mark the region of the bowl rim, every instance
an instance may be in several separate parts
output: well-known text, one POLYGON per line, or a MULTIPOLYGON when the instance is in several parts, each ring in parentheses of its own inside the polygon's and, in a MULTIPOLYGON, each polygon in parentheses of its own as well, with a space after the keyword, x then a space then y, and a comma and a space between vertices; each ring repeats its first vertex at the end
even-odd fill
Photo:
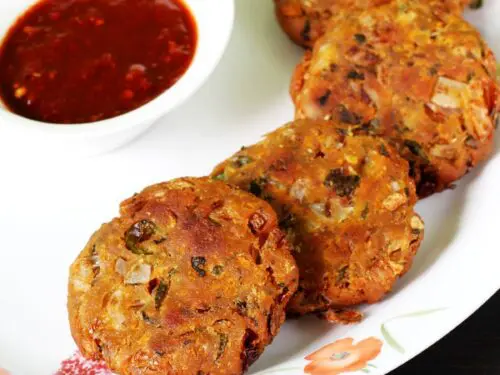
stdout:
MULTIPOLYGON (((0 117, 14 131, 28 131, 37 130, 44 133, 59 136, 66 136, 105 135, 125 131, 147 122, 153 122, 181 104, 192 95, 204 84, 218 64, 228 46, 234 25, 235 13, 235 7, 234 0, 218 0, 218 9, 223 6, 227 7, 225 13, 228 17, 213 18, 212 22, 225 23, 221 38, 217 43, 212 43, 200 33, 199 13, 195 12, 189 0, 180 0, 193 16, 197 34, 197 43, 191 63, 187 69, 175 84, 150 101, 135 109, 115 117, 98 121, 85 123, 58 124, 29 119, 9 110, 0 99, 0 117), (209 45, 212 56, 209 61, 203 60, 204 56, 200 56, 200 51, 204 51, 205 45, 209 45)), ((32 1, 27 7, 23 7, 20 15, 32 6, 32 1)), ((0 44, 6 34, 1 33, 0 38, 0 44)))

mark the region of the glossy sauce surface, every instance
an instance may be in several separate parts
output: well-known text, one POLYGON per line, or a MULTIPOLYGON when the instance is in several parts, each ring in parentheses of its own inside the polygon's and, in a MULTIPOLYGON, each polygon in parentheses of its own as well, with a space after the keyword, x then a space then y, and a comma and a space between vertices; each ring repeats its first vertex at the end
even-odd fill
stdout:
POLYGON ((188 8, 179 0, 43 0, 32 7, 14 24, 5 38, 0 51, 0 95, 3 102, 11 111, 28 118, 45 122, 64 124, 87 123, 111 118, 133 110, 152 100, 176 83, 189 67, 195 53, 197 38, 196 24, 188 8))

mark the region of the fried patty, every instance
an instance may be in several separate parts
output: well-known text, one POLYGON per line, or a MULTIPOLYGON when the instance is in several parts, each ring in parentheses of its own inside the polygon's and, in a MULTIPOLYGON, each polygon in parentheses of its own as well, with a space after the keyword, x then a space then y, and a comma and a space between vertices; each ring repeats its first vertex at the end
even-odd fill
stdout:
POLYGON ((68 306, 72 334, 82 353, 91 359, 104 359, 112 370, 122 374, 241 374, 263 351, 277 333, 284 319, 285 306, 297 287, 298 271, 284 235, 279 229, 276 215, 270 205, 246 192, 207 178, 182 178, 150 187, 121 204, 121 215, 103 226, 95 233, 70 269, 68 306))
POLYGON ((416 199, 414 182, 408 177, 408 164, 384 139, 367 136, 357 136, 341 125, 326 121, 299 120, 276 130, 259 143, 241 150, 213 170, 212 177, 234 184, 270 202, 278 214, 281 228, 285 231, 300 272, 299 290, 288 306, 289 314, 296 315, 340 309, 366 302, 371 303, 378 301, 390 290, 397 279, 407 271, 423 237, 423 223, 413 209, 416 199))
POLYGON ((386 137, 410 163, 410 174, 416 179, 418 195, 422 197, 444 190, 488 156, 492 148, 494 131, 497 122, 500 102, 496 73, 496 60, 476 29, 458 16, 445 13, 438 15, 427 5, 406 0, 397 0, 388 4, 362 11, 346 11, 337 13, 334 24, 316 44, 312 53, 307 53, 302 63, 298 66, 292 79, 291 94, 296 107, 296 118, 334 119, 350 126, 355 131, 386 137))
MULTIPOLYGON (((275 0, 277 18, 282 28, 295 43, 306 48, 312 48, 316 40, 320 38, 324 33, 331 18, 336 12, 351 8, 367 8, 371 6, 377 6, 388 2, 392 0, 275 0)), ((470 3, 470 0, 414 0, 424 3, 429 3, 433 5, 436 11, 453 12, 459 14, 463 11, 464 7, 470 3)))

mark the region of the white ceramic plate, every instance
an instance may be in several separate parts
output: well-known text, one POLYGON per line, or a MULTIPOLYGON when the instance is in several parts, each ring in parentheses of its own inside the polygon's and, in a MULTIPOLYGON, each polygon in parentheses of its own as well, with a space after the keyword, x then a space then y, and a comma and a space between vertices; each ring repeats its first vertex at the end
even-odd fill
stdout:
MULTIPOLYGON (((257 141, 261 135, 291 119, 294 112, 287 92, 291 71, 302 53, 278 30, 270 0, 238 0, 235 30, 228 49, 221 63, 206 85, 187 103, 160 121, 147 133, 132 144, 107 155, 76 161, 63 158, 51 160, 39 153, 31 154, 16 151, 17 145, 0 143, 0 366, 10 369, 14 374, 37 375, 54 373, 62 360, 71 355, 76 349, 69 332, 66 309, 66 285, 69 266, 94 230, 117 214, 119 202, 149 184, 183 175, 202 175, 210 172, 213 166, 243 145, 257 141)), ((356 326, 333 326, 313 318, 287 322, 272 345, 251 369, 252 374, 301 374, 308 361, 303 358, 327 344, 343 338, 352 338, 356 341, 374 337, 360 346, 351 348, 345 340, 333 348, 342 357, 372 374, 383 374, 400 365, 428 347, 463 321, 500 288, 498 227, 500 206, 500 155, 498 148, 490 161, 460 182, 457 189, 434 196, 418 204, 417 209, 426 221, 426 238, 412 269, 382 303, 362 308, 367 318, 356 326), (382 350, 376 358, 367 350, 382 343, 382 350)), ((467 17, 479 27, 493 48, 500 56, 500 1, 487 0, 480 11, 467 13, 467 17)))

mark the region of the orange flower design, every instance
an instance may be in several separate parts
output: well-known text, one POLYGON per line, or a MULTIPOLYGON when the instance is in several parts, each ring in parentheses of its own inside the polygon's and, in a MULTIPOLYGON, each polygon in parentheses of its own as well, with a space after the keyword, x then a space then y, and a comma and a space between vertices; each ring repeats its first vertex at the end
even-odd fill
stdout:
POLYGON ((9 375, 9 373, 5 370, 1 368, 0 369, 0 375, 9 375))
POLYGON ((304 369, 304 373, 315 375, 336 375, 345 372, 351 372, 360 370, 366 367, 367 362, 377 357, 382 349, 383 342, 376 338, 372 337, 361 341, 354 345, 352 337, 339 340, 322 348, 306 357, 305 359, 311 361, 304 369))

